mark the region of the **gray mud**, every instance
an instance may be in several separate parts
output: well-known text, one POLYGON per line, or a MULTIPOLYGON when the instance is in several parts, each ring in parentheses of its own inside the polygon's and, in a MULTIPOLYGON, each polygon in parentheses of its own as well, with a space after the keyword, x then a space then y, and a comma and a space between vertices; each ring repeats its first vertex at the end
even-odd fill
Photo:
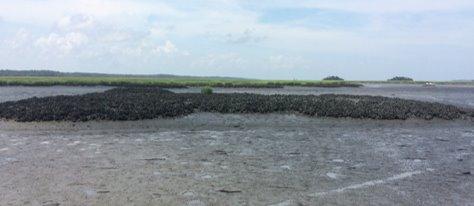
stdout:
POLYGON ((130 122, 32 123, 0 122, 0 205, 227 205, 462 205, 472 205, 474 189, 473 169, 474 135, 473 123, 469 121, 420 120, 386 121, 321 118, 309 118, 293 115, 227 115, 200 113, 177 119, 151 120, 130 122))

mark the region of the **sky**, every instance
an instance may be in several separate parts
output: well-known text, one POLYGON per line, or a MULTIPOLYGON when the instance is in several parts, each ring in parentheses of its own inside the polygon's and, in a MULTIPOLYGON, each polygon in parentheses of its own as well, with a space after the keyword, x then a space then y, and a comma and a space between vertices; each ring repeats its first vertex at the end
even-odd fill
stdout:
POLYGON ((229 76, 268 79, 320 79, 333 74, 352 80, 380 80, 398 76, 406 76, 421 80, 443 80, 474 79, 474 0, 279 0, 70 0, 0 0, 0 69, 45 69, 69 72, 89 72, 139 74, 166 74, 212 76, 229 76))

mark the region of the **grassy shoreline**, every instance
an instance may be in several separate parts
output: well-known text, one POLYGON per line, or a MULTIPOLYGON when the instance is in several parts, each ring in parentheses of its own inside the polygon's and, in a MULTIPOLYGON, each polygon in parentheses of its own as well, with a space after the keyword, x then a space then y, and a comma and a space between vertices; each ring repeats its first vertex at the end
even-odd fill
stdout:
POLYGON ((245 79, 216 78, 194 77, 132 77, 128 76, 118 77, 117 76, 109 77, 104 76, 98 77, 47 76, 0 76, 0 86, 135 86, 144 86, 148 87, 153 86, 167 88, 203 87, 249 88, 281 88, 285 86, 318 87, 360 87, 364 84, 410 84, 421 85, 430 82, 440 85, 445 85, 449 84, 456 85, 474 85, 474 81, 337 81, 315 80, 267 80, 245 79))
POLYGON ((358 87, 362 86, 361 84, 347 81, 310 81, 288 80, 263 80, 237 79, 197 78, 164 78, 130 77, 44 77, 22 76, 7 76, 3 77, 0 77, 0 86, 56 86, 60 85, 67 86, 144 86, 148 87, 153 86, 168 88, 199 87, 203 87, 207 86, 212 87, 236 87, 259 88, 281 88, 285 86, 321 87, 358 87))

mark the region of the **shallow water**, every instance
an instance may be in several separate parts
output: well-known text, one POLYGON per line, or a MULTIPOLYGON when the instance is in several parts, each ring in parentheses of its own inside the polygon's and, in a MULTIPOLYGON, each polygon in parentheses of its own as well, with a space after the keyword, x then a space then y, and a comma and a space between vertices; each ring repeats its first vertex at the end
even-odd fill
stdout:
POLYGON ((0 102, 13 101, 34 97, 56 96, 59 95, 76 95, 95 92, 102 92, 112 88, 113 87, 97 86, 86 87, 76 86, 60 86, 42 87, 20 86, 0 86, 0 102))
MULTIPOLYGON (((474 86, 452 85, 439 85, 435 87, 424 87, 420 85, 386 84, 367 84, 360 88, 333 88, 301 87, 269 88, 214 88, 214 92, 219 93, 247 93, 270 94, 284 94, 313 95, 328 94, 332 93, 337 94, 368 95, 395 97, 425 101, 445 103, 467 108, 474 108, 474 86)), ((95 86, 89 87, 59 86, 47 87, 36 87, 11 86, 7 87, 0 87, 0 102, 13 101, 33 97, 39 97, 61 95, 74 95, 95 92, 102 92, 114 87, 95 86)), ((200 88, 188 88, 186 89, 169 89, 174 92, 183 93, 196 93, 200 92, 200 88)))
MULTIPOLYGON (((424 87, 421 85, 386 84, 365 84, 364 87, 356 88, 329 88, 307 87, 285 87, 284 89, 272 88, 261 88, 257 89, 251 88, 215 88, 213 92, 220 93, 248 93, 271 94, 288 94, 307 95, 334 94, 368 95, 384 96, 389 97, 394 97, 433 102, 437 102, 470 108, 474 108, 474 86, 452 85, 439 85, 435 87, 424 87)), ((190 88, 186 89, 172 89, 172 91, 185 93, 190 92, 195 93, 200 92, 200 88, 190 88)))

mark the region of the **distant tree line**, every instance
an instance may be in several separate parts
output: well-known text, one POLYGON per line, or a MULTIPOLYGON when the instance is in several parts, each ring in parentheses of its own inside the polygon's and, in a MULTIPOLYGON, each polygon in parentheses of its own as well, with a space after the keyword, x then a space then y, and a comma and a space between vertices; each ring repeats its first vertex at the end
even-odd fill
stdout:
POLYGON ((115 76, 119 76, 121 75, 109 74, 95 73, 91 73, 71 72, 73 73, 66 72, 62 72, 50 70, 0 70, 0 76, 31 76, 52 77, 100 77, 115 76))
POLYGON ((0 76, 65 76, 60 72, 48 70, 0 70, 0 76))
POLYGON ((245 78, 232 77, 228 77, 208 76, 210 77, 185 76, 166 74, 135 74, 137 75, 131 74, 113 74, 97 73, 75 72, 62 72, 50 70, 0 70, 0 76, 22 76, 45 77, 135 77, 158 78, 199 78, 208 79, 231 80, 245 80, 245 78))

